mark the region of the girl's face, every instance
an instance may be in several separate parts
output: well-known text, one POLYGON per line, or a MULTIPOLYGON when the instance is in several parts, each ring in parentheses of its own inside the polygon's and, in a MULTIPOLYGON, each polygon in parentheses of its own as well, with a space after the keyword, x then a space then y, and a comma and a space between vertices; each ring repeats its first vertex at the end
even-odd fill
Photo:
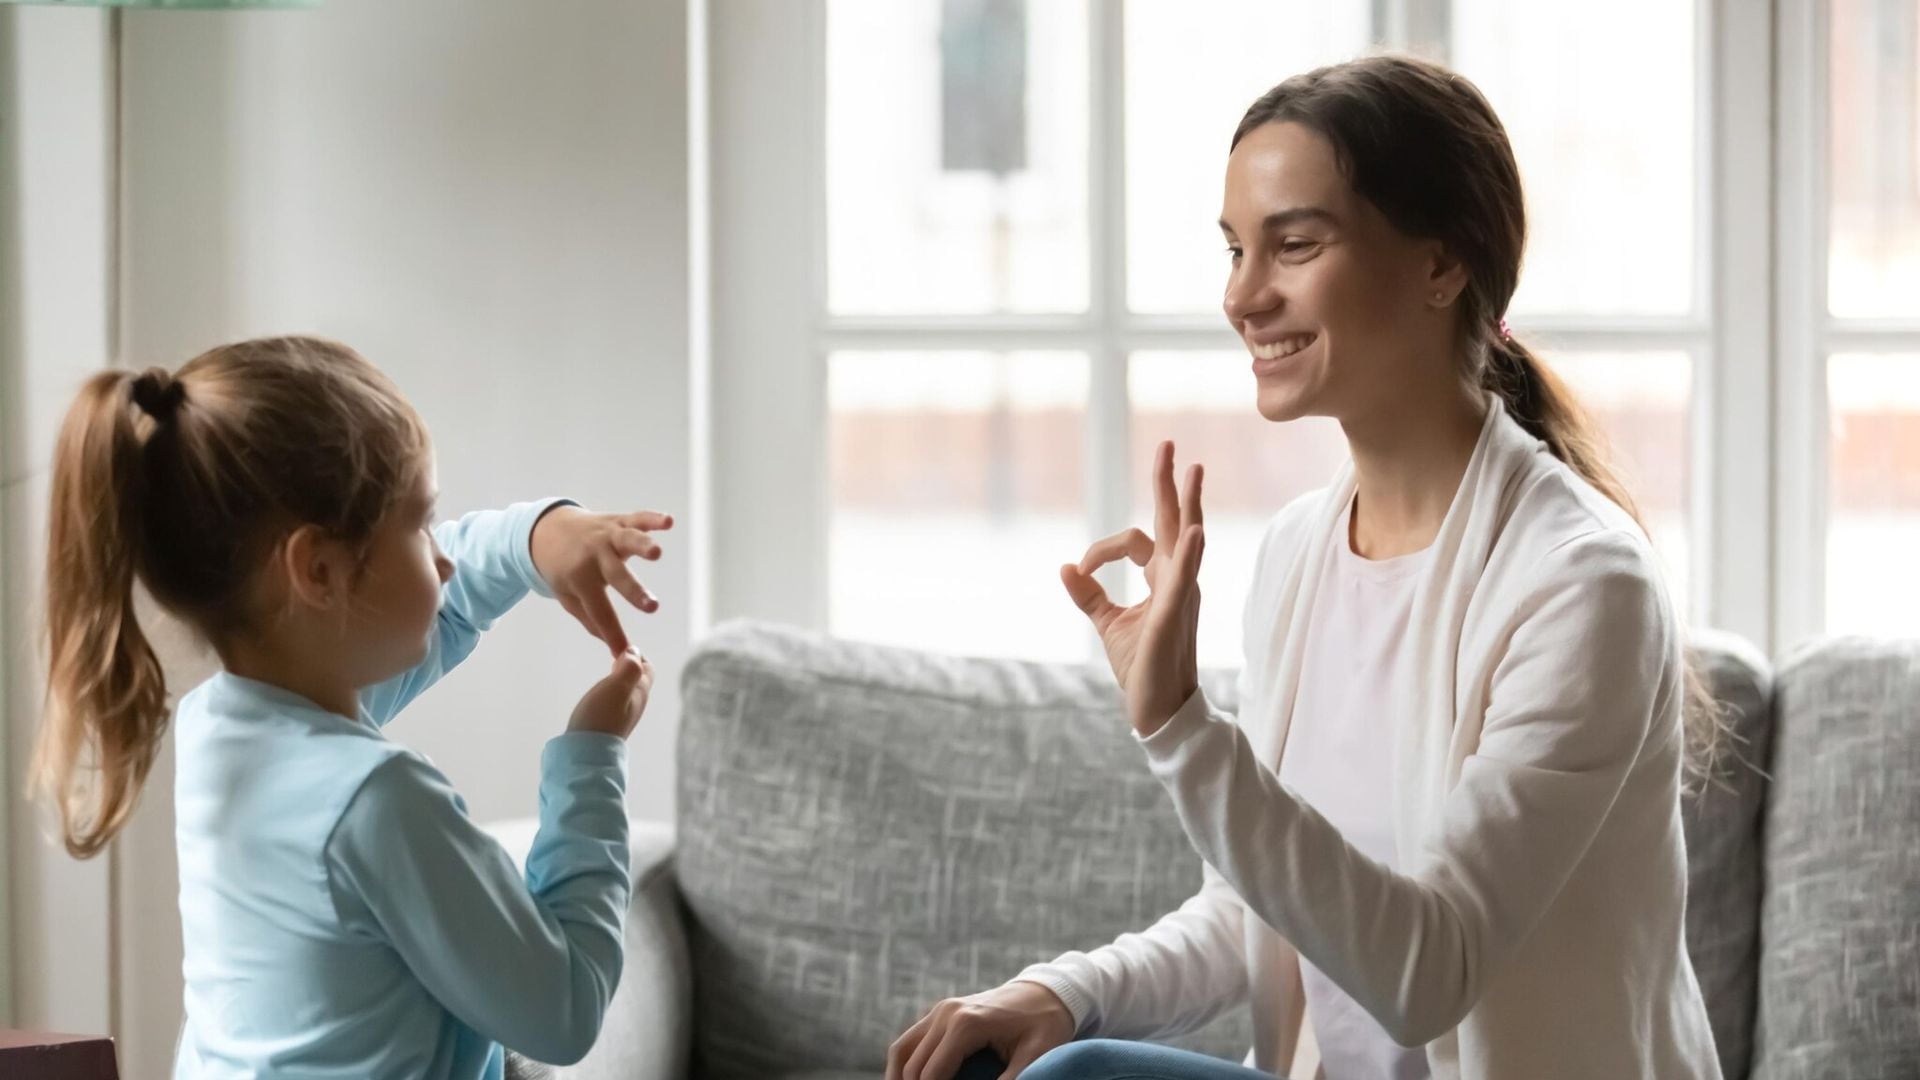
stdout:
POLYGON ((359 656, 355 681, 358 686, 371 685, 413 667, 425 658, 440 606, 441 588, 451 577, 453 567, 431 535, 437 495, 434 469, 430 465, 422 471, 415 487, 375 531, 363 573, 355 585, 348 647, 359 656))
POLYGON ((1390 404, 1413 386, 1430 386, 1434 367, 1451 362, 1451 305, 1465 281, 1435 241, 1415 239, 1397 231, 1374 206, 1351 189, 1327 140, 1309 127, 1278 121, 1249 131, 1229 156, 1221 221, 1232 262, 1222 307, 1250 352, 1260 414, 1276 422, 1317 414, 1347 421, 1391 411, 1390 404))

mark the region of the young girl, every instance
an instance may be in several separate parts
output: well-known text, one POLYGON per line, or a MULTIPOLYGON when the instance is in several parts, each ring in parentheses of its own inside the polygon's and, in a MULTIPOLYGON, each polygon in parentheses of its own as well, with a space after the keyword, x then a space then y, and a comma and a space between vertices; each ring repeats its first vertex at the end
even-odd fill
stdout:
POLYGON ((1327 1078, 1717 1078, 1713 1037, 1684 944, 1683 751, 1711 748, 1712 711, 1682 712, 1694 688, 1654 553, 1587 420, 1559 381, 1506 327, 1526 233, 1519 173, 1500 121, 1469 81, 1428 62, 1379 56, 1292 77, 1252 104, 1232 138, 1221 222, 1231 259, 1224 311, 1251 356, 1250 388, 1263 418, 1337 417, 1351 456, 1331 486, 1282 509, 1267 529, 1244 614, 1246 654, 1237 720, 1212 709, 1197 687, 1195 635, 1203 528, 1199 466, 1176 488, 1171 445, 1158 450, 1154 536, 1133 529, 1097 543, 1061 576, 1101 635, 1149 767, 1163 783, 1207 870, 1199 895, 1139 934, 1030 968, 1003 988, 939 1004, 893 1045, 890 1078, 947 1080, 965 1060, 974 1075, 1077 1080, 1122 1077, 1249 1079, 1289 1069, 1304 1018, 1312 1023, 1327 1078), (1130 1040, 1189 1032, 1236 1005, 1253 1010, 1252 1068, 1130 1040), (1111 603, 1091 573, 1122 557, 1145 567, 1152 595, 1129 609, 1111 603))
POLYGON ((664 514, 593 515, 560 500, 527 503, 434 527, 435 471, 427 430, 392 382, 351 350, 329 341, 282 337, 214 348, 177 371, 105 372, 90 379, 64 422, 54 466, 46 612, 50 665, 47 712, 34 763, 36 783, 56 797, 68 850, 82 858, 99 853, 131 814, 170 717, 161 669, 134 615, 134 583, 210 641, 224 670, 182 698, 175 713, 177 828, 187 1021, 175 1063, 176 1078, 243 1076, 500 1078, 504 1045, 546 1062, 573 1062, 590 1048, 619 977, 628 893, 625 742, 646 704, 653 672, 627 644, 605 590, 611 585, 645 612, 658 605, 625 567, 628 557, 658 558, 651 532, 671 527, 664 514), (479 635, 529 591, 556 597, 614 652, 612 673, 588 691, 543 755, 539 828, 523 878, 432 763, 386 738, 381 727, 473 650, 479 635))

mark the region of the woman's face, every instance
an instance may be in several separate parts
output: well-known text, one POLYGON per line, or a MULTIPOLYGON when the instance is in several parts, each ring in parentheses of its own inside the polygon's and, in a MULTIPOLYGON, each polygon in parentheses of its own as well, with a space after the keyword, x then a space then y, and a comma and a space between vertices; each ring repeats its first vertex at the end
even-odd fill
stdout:
POLYGON ((1326 138, 1299 123, 1275 122, 1253 129, 1235 147, 1228 160, 1221 225, 1232 261, 1222 307, 1251 354, 1259 412, 1273 422, 1320 414, 1346 421, 1391 411, 1392 402, 1417 386, 1424 390, 1452 359, 1451 306, 1465 280, 1436 242, 1408 237, 1393 227, 1376 207, 1351 189, 1326 138))

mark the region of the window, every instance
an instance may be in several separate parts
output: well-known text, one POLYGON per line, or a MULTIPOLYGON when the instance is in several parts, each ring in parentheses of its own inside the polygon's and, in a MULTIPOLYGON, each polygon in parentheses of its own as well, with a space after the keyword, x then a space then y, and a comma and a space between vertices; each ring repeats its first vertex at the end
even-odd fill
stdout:
MULTIPOLYGON (((1683 611, 1776 648, 1823 629, 1913 633, 1919 581, 1893 581, 1920 523, 1920 91, 1916 91, 1917 0, 1780 0, 1775 6, 1635 0, 1595 7, 1508 0, 1220 1, 1201 6, 1122 0, 771 0, 714 8, 715 358, 716 613, 780 617, 852 636, 966 653, 1091 659, 1097 647, 1054 573, 1095 538, 1148 520, 1147 458, 1162 437, 1209 468, 1202 662, 1238 662, 1240 605, 1265 520, 1295 495, 1326 482, 1345 453, 1339 430, 1321 421, 1272 426, 1253 412, 1242 350, 1218 310, 1226 267, 1214 222, 1229 136, 1244 107, 1283 76, 1386 46, 1438 57, 1476 81, 1507 124, 1528 190, 1531 240, 1510 320, 1570 384, 1609 435, 1683 611)), ((1111 566, 1106 584, 1117 597, 1138 598, 1138 576, 1111 566)))
POLYGON ((1695 366, 1711 346, 1698 227, 1703 190, 1697 161, 1707 119, 1698 115, 1704 77, 1694 4, 1669 0, 1629 0, 1600 7, 1542 4, 1520 0, 1453 0, 1448 62, 1479 85, 1506 126, 1522 171, 1531 237, 1510 319, 1518 332, 1544 346, 1544 354, 1604 429, 1667 573, 1670 590, 1683 614, 1692 606, 1692 414, 1695 366), (1622 57, 1632 57, 1633 73, 1623 78, 1622 57))
POLYGON ((1064 600, 1054 569, 1084 546, 1084 517, 1080 511, 1084 477, 1087 359, 1083 353, 1026 351, 944 351, 936 352, 835 352, 828 359, 832 509, 830 543, 830 626, 841 635, 954 652, 988 652, 1051 659, 1082 657, 1081 614, 1064 600))
POLYGON ((1134 313, 1196 315, 1218 323, 1226 267, 1217 222, 1225 162, 1232 133, 1241 114, 1255 99, 1286 76, 1365 53, 1373 39, 1367 5, 1235 0, 1205 4, 1133 3, 1124 7, 1123 101, 1105 104, 1124 111, 1125 273, 1127 310, 1134 313))
POLYGON ((1913 634, 1920 625, 1920 575, 1911 556, 1920 550, 1920 322, 1920 150, 1920 3, 1915 0, 1832 0, 1829 9, 1825 189, 1825 327, 1811 345, 1825 368, 1827 427, 1824 626, 1834 632, 1913 634))
POLYGON ((1087 204, 1088 79, 1085 0, 917 0, 832 0, 827 12, 826 139, 829 309, 837 315, 1084 311, 1088 305, 1087 204))
MULTIPOLYGON (((837 634, 969 653, 1091 659, 1095 643, 1056 577, 1094 538, 1143 520, 1144 464, 1158 438, 1176 437, 1183 461, 1204 459, 1212 471, 1206 621, 1202 642, 1210 663, 1235 663, 1239 652, 1239 607, 1264 521, 1289 497, 1325 482, 1340 459, 1338 432, 1307 424, 1275 429, 1253 414, 1242 351, 1227 333, 1217 304, 1225 267, 1217 226, 1220 174, 1237 113, 1284 74, 1365 52, 1369 39, 1364 7, 1243 1, 1194 7, 979 0, 826 0, 826 200, 831 484, 827 626, 837 634), (869 332, 914 339, 916 350, 871 351, 857 347, 869 332), (952 347, 983 332, 1004 338, 1004 348, 981 352, 952 347), (1091 156, 1098 131, 1124 129, 1091 156), (1000 130, 980 131, 981 115, 999 117, 1000 130), (1196 73, 1194 55, 1219 60, 1196 73)), ((1118 596, 1138 593, 1139 578, 1110 567, 1106 584, 1118 596)))

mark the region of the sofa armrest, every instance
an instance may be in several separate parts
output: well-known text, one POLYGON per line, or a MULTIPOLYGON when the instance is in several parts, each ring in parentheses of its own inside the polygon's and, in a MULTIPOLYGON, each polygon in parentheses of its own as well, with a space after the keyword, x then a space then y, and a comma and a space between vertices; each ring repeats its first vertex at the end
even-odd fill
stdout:
MULTIPOLYGON (((625 961, 620 983, 608 1008, 597 1043, 581 1062, 564 1068, 537 1065, 510 1053, 508 1076, 532 1080, 549 1077, 571 1080, 680 1080, 687 1075, 692 1023, 691 963, 679 893, 673 871, 674 831, 665 823, 635 820, 630 823, 632 895, 625 926, 625 961)), ((522 866, 537 829, 537 821, 517 818, 484 826, 522 866)))

